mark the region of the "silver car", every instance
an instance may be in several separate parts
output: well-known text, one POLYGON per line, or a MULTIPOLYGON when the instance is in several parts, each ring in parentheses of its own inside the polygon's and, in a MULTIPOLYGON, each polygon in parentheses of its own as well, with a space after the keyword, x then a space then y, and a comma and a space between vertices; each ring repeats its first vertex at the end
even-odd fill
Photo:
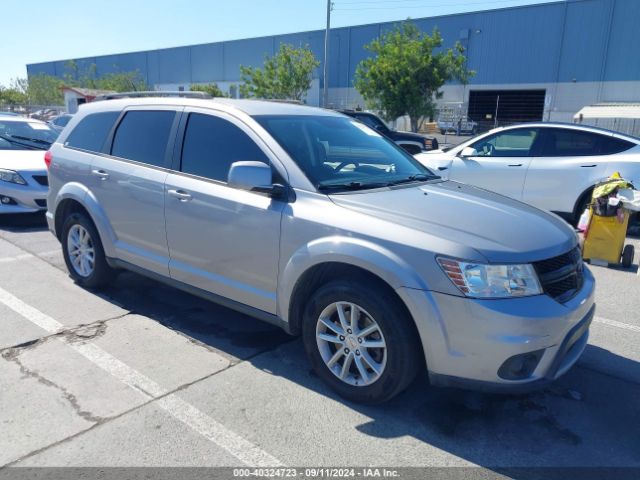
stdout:
POLYGON ((445 181, 374 130, 340 113, 297 105, 249 100, 169 98, 129 98, 100 101, 82 106, 51 149, 47 222, 61 243, 70 275, 83 287, 98 287, 110 281, 119 268, 132 270, 270 322, 303 339, 310 362, 319 376, 342 396, 360 402, 382 402, 401 392, 421 372, 426 371, 432 384, 510 391, 539 387, 563 374, 575 363, 585 347, 594 310, 594 278, 582 262, 574 231, 557 217, 511 199, 472 186, 445 181))
POLYGON ((8 116, 0 116, 0 214, 30 213, 45 210, 48 191, 48 184, 47 171, 45 163, 45 152, 57 137, 58 133, 43 122, 18 116, 8 116))

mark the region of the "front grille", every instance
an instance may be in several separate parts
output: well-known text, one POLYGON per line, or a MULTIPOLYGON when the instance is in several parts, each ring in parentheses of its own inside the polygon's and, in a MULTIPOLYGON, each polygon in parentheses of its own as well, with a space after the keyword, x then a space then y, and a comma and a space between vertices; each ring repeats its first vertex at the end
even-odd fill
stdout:
POLYGON ((46 175, 33 175, 34 180, 38 183, 43 186, 48 186, 48 176, 46 175))
POLYGON ((576 295, 583 285, 584 281, 582 256, 579 247, 576 248, 562 255, 538 262, 534 262, 534 266, 539 277, 544 292, 561 303, 565 303, 576 295))
POLYGON ((47 202, 46 199, 36 199, 35 202, 39 207, 45 207, 47 206, 47 202))

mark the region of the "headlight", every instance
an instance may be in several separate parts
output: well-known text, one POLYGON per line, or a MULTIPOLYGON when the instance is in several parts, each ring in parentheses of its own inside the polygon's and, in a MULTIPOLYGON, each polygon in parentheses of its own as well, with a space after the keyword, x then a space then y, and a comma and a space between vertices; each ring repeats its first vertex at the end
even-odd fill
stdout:
POLYGON ((0 180, 7 182, 12 183, 23 185, 27 184, 23 177, 16 172, 11 170, 0 169, 0 180))
POLYGON ((536 272, 531 264, 519 264, 495 265, 465 262, 446 258, 438 258, 438 262, 445 273, 454 284, 465 296, 479 298, 494 298, 517 297, 536 295, 543 293, 536 272))

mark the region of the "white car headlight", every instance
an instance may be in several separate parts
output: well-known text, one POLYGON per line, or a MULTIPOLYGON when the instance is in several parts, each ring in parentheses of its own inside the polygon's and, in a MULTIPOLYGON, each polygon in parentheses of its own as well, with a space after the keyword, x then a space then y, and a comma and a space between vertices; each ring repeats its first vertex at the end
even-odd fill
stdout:
POLYGON ((11 183, 23 185, 26 185, 27 183, 21 175, 14 171, 10 170, 0 169, 0 180, 11 183))
POLYGON ((518 297, 538 295, 543 293, 539 280, 534 268, 531 264, 513 264, 499 265, 465 262, 447 258, 439 257, 438 262, 445 273, 454 284, 465 296, 477 298, 495 298, 518 297))

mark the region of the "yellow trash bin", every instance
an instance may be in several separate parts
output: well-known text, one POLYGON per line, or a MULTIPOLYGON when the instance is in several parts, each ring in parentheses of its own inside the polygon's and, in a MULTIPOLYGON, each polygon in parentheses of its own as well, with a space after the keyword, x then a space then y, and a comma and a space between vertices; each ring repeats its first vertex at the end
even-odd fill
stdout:
POLYGON ((629 212, 625 210, 622 224, 616 216, 599 216, 594 214, 592 209, 591 220, 585 238, 583 248, 583 256, 584 260, 601 261, 611 264, 618 264, 622 263, 625 268, 631 266, 634 254, 634 250, 632 245, 624 246, 629 218, 629 212))

